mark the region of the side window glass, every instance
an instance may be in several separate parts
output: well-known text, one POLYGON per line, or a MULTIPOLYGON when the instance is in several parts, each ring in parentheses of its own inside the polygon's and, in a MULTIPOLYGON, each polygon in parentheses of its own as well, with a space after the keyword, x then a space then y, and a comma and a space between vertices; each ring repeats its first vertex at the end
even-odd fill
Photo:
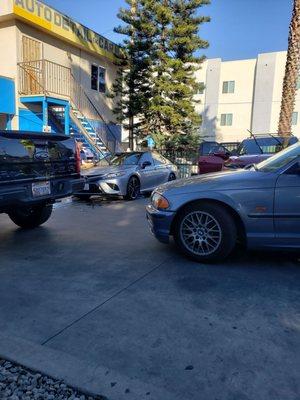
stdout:
POLYGON ((166 160, 161 155, 157 153, 153 153, 154 164, 155 163, 157 165, 162 165, 166 164, 166 160))
POLYGON ((148 162, 152 163, 150 164, 153 165, 153 161, 151 156, 152 155, 148 153, 144 153, 141 158, 140 160, 140 164, 142 164, 147 161, 148 162))

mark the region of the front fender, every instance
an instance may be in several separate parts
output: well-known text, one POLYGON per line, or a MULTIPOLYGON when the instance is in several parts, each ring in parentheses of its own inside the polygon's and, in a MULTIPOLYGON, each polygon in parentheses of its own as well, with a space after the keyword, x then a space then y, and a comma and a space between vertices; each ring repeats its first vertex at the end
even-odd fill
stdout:
POLYGON ((171 203, 170 210, 176 212, 188 204, 193 202, 209 200, 221 203, 231 208, 237 212, 240 216, 242 220, 246 223, 247 217, 247 212, 240 202, 237 201, 227 193, 222 193, 215 191, 209 191, 205 192, 190 193, 177 195, 173 194, 170 203, 171 203))

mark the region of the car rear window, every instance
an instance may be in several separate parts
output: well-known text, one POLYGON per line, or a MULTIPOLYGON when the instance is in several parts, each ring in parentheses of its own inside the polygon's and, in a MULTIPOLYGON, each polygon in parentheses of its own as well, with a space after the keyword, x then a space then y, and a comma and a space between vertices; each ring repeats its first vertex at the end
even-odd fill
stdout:
MULTIPOLYGON (((273 154, 278 152, 283 149, 284 138, 270 137, 266 138, 248 139, 243 141, 238 149, 238 155, 246 155, 267 154, 273 154)), ((289 145, 295 143, 297 140, 297 138, 289 138, 289 145)))

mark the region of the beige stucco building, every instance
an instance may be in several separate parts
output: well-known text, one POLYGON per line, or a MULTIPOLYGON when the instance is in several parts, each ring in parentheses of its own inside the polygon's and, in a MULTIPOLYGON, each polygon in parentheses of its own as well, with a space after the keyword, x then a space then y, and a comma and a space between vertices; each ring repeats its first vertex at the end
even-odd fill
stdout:
POLYGON ((52 132, 64 131, 79 138, 100 154, 116 148, 121 140, 121 128, 117 124, 113 113, 114 103, 108 95, 116 78, 117 70, 115 62, 120 53, 120 48, 107 39, 38 0, 0 0, 0 129, 6 128, 52 132), (9 86, 9 93, 5 89, 9 86))
MULTIPOLYGON (((282 89, 286 58, 286 51, 260 54, 256 59, 226 61, 224 62, 220 59, 210 59, 204 62, 201 70, 197 72, 197 80, 204 83, 205 87, 203 93, 196 94, 196 99, 200 101, 197 105, 197 111, 203 115, 203 122, 200 135, 206 139, 226 142, 233 141, 239 141, 249 135, 249 131, 256 133, 273 133, 277 131, 281 101, 282 89)), ((296 105, 293 116, 293 133, 300 137, 300 89, 297 95, 296 105)))

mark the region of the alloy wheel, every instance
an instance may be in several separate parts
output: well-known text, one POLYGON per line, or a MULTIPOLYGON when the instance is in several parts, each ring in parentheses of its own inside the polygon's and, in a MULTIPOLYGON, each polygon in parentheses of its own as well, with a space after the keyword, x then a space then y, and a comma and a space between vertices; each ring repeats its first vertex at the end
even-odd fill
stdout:
POLYGON ((130 199, 135 200, 138 196, 140 192, 140 185, 139 181, 136 177, 132 177, 129 181, 128 186, 128 196, 130 199))
POLYGON ((186 215, 182 221, 180 227, 180 236, 185 247, 191 252, 196 255, 207 256, 215 252, 220 245, 222 238, 222 230, 217 220, 209 213, 202 211, 195 211, 186 215))

